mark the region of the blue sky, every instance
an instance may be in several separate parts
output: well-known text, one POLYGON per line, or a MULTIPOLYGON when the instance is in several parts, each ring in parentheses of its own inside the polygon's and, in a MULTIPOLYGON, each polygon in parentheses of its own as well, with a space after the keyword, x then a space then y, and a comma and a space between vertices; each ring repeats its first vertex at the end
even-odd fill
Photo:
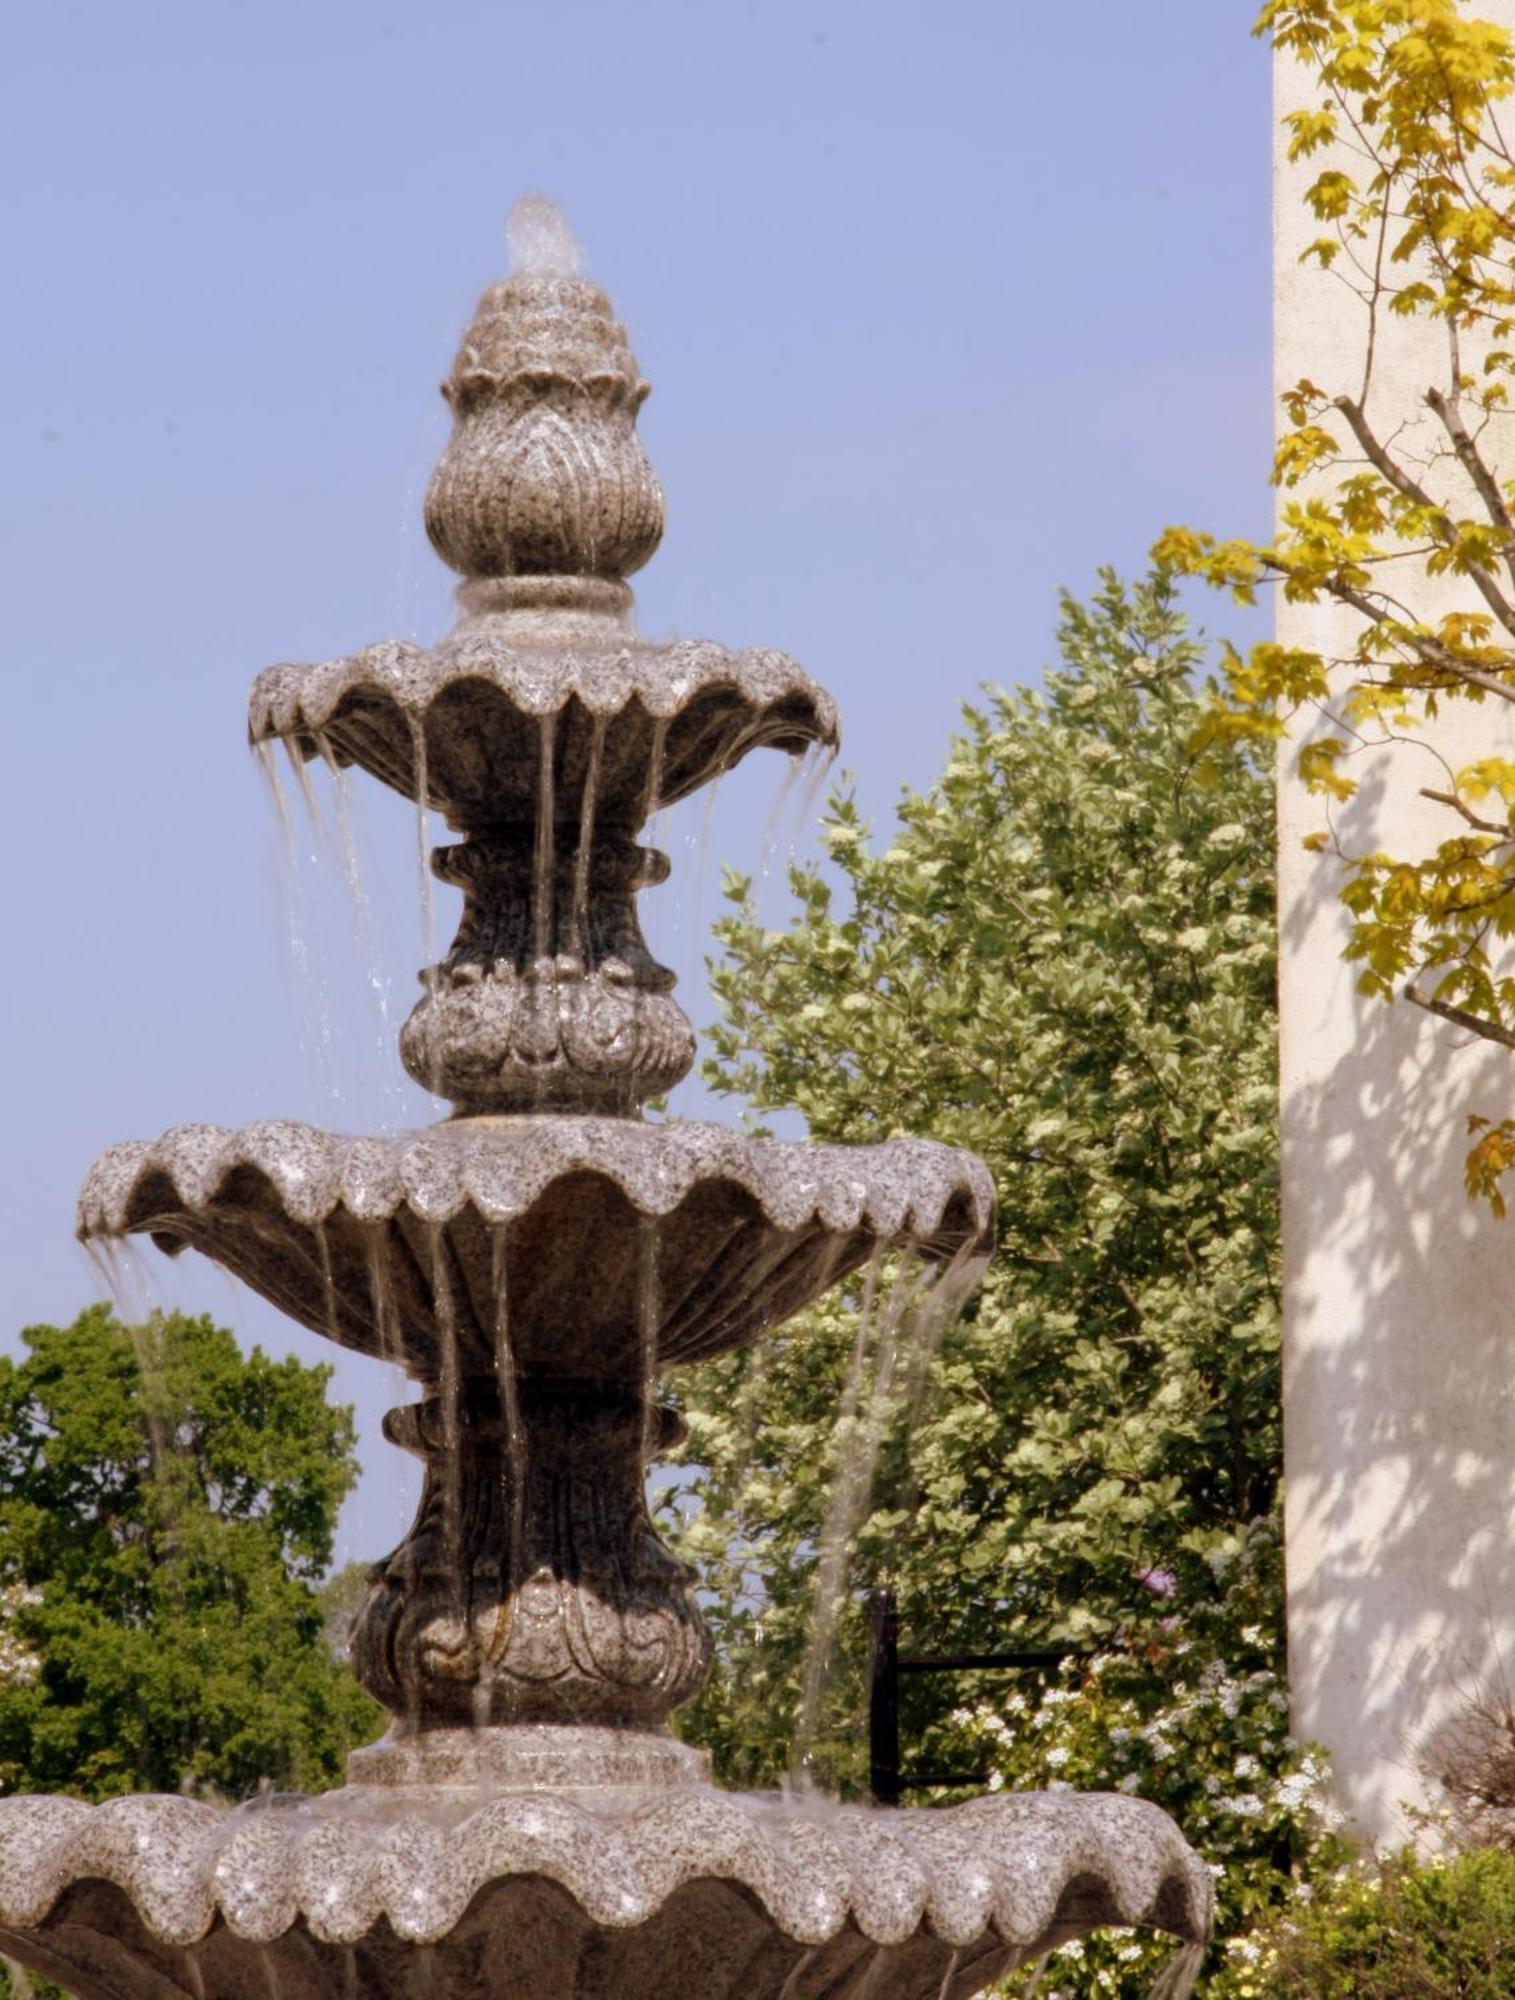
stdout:
MULTIPOLYGON (((403 1019, 422 956, 411 821, 400 801, 360 783, 352 807, 374 913, 361 951, 332 856, 301 833, 293 945, 276 839, 243 738, 246 689, 258 667, 446 629, 450 580, 420 530, 420 498, 447 425, 437 386, 480 289, 504 270, 503 219, 518 193, 541 189, 561 201, 654 386, 642 431, 669 498, 664 548, 637 583, 643 628, 786 647, 839 698, 846 764, 876 821, 940 763, 958 704, 983 681, 1035 680, 1050 654, 1058 587, 1084 588, 1100 562, 1132 569, 1167 520, 1261 533, 1268 519, 1269 69, 1245 8, 1209 0, 1008 0, 587 3, 157 0, 149 8, 59 0, 10 15, 0 131, 8 308, 0 322, 0 543, 7 560, 9 1108, 0 1341, 33 1320, 69 1318, 93 1293, 71 1226, 78 1179, 101 1146, 184 1122, 290 1115, 357 1130, 430 1115, 399 1075, 374 991, 403 1019)), ((758 759, 661 829, 681 876, 643 902, 655 939, 692 985, 723 859, 750 869, 768 837, 779 760, 758 759)), ((376 1555, 406 1524, 411 1471, 376 1435, 397 1386, 374 1364, 338 1356, 337 1392, 359 1403, 368 1472, 343 1525, 344 1554, 376 1555)), ((192 1260, 161 1272, 163 1300, 215 1312, 248 1339, 315 1357, 323 1348, 192 1260)))

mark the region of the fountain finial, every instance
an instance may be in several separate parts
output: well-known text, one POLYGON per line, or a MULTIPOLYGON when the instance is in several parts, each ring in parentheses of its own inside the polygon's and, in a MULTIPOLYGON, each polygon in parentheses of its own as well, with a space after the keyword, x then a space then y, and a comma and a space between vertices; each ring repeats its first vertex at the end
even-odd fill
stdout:
POLYGON ((464 602, 469 611, 550 604, 628 610, 630 599, 620 581, 648 560, 662 536, 663 494, 635 432, 636 415, 649 390, 605 293, 581 276, 580 251, 558 207, 533 194, 517 203, 507 224, 513 274, 485 291, 443 388, 456 420, 453 435, 433 477, 424 509, 428 534, 442 558, 469 581, 464 602))

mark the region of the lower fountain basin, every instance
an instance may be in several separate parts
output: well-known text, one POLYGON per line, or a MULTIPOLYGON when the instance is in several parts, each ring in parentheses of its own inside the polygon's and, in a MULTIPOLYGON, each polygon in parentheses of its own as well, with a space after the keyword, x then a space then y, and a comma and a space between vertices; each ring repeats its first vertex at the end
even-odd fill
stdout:
POLYGON ((1124 1795, 1014 1794, 908 1813, 722 1793, 702 1783, 578 1792, 355 1785, 313 1799, 276 1797, 226 1811, 180 1797, 125 1798, 94 1806, 46 1796, 0 1799, 0 1950, 87 2000, 158 2000, 170 1988, 202 2000, 322 2000, 332 1994, 476 1998, 481 1993, 661 2000, 671 1991, 754 2000, 965 2000, 1008 1970, 1098 1926, 1145 1925, 1195 1944, 1210 1932, 1211 1876, 1160 1809, 1124 1795))
POLYGON ((520 1371, 568 1378, 637 1379, 654 1343, 659 1365, 697 1360, 759 1337, 885 1247, 898 1246, 974 1279, 991 1247, 994 1197, 988 1170, 969 1153, 915 1138, 856 1148, 787 1144, 692 1122, 553 1116, 458 1119, 390 1138, 341 1138, 295 1122, 262 1122, 234 1132, 202 1125, 178 1127, 156 1142, 116 1145, 94 1163, 80 1197, 79 1236, 87 1241, 144 1232, 170 1254, 191 1246, 211 1257, 299 1322, 357 1351, 397 1361, 423 1380, 448 1372, 493 1378, 502 1328, 520 1371))

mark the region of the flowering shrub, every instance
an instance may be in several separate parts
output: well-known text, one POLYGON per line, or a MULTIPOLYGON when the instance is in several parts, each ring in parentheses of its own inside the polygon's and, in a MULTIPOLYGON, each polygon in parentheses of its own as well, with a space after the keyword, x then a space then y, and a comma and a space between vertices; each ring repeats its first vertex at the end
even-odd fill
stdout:
MULTIPOLYGON (((1038 1691, 1006 1691, 1004 1682, 976 1676, 976 1698, 960 1706, 928 1739, 924 1763, 986 1769, 990 1787, 1121 1791, 1153 1799, 1171 1812, 1215 1874, 1218 1906, 1213 1972, 1237 1962, 1228 1946, 1335 1874, 1347 1858, 1320 1755, 1290 1739, 1283 1668, 1279 1536, 1270 1518, 1203 1552, 1183 1550, 1165 1565, 1173 1572, 1172 1613, 1134 1643, 1070 1665, 1058 1682, 1038 1691)), ((1086 2000, 1086 1996, 1144 1996, 1173 1946, 1148 1934, 1114 1933, 1066 1946, 1049 1958, 1037 2000, 1086 2000)))
MULTIPOLYGON (((826 821, 827 867, 794 870, 789 927, 769 930, 744 880, 731 880, 707 1080, 763 1113, 792 1106, 817 1140, 852 1145, 917 1132, 970 1148, 989 1165, 999 1196, 999 1253, 960 1315, 890 1374, 877 1332, 865 1394, 861 1278, 777 1330, 771 1340, 683 1371, 676 1386, 690 1438, 662 1503, 679 1550, 700 1565, 718 1655, 712 1681, 679 1720, 729 1785, 770 1786, 795 1767, 845 1797, 868 1786, 863 1592, 892 1589, 907 1654, 1072 1648, 1097 1658, 1054 1678, 907 1674, 899 1692, 906 1775, 924 1770, 990 1774, 998 1786, 1126 1788, 1168 1807, 1219 1873, 1222 1926, 1234 1933, 1273 1908, 1330 1842, 1314 1812, 1320 1769, 1287 1740, 1277 1508, 1281 1472, 1273 776, 1244 750, 1196 747, 1204 657, 1160 572, 1129 588, 1106 572, 1091 605, 1065 601, 1060 654, 1040 689, 993 694, 971 711, 936 784, 904 799, 891 841, 877 850, 850 796, 834 796, 826 821), (856 1526, 831 1511, 844 1473, 856 1526)), ((1045 1973, 1048 1992, 1145 1995, 1163 1946, 1120 1935, 1057 1956, 1045 1973)))
POLYGON ((40 1605, 42 1601, 41 1592, 20 1582, 0 1585, 0 1686, 25 1686, 34 1682, 41 1670, 41 1659, 19 1629, 17 1616, 40 1605))
POLYGON ((1225 1968, 1205 1990, 1208 2000, 1419 2000, 1508 2000, 1515 1992, 1515 1856, 1495 1849, 1423 1861, 1402 1853, 1380 1867, 1363 1866, 1343 1871, 1311 1900, 1300 1900, 1253 1936, 1233 1941, 1225 1968))

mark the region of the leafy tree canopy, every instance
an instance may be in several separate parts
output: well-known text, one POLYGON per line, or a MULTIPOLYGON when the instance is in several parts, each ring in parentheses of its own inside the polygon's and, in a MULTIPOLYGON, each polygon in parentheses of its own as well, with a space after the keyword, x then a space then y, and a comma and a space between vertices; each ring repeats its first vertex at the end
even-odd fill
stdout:
POLYGON ((351 1412, 326 1403, 329 1369, 241 1353, 231 1334, 208 1319, 171 1314, 129 1330, 105 1306, 90 1307, 69 1326, 28 1328, 25 1359, 0 1359, 0 1791, 63 1791, 89 1797, 200 1785, 237 1798, 266 1783, 310 1790, 340 1780, 346 1748, 376 1732, 380 1718, 323 1642, 322 1607, 314 1587, 329 1561, 336 1514, 357 1473, 351 1412))
MULTIPOLYGON (((1072 1642, 1098 1656, 1055 1686, 971 1676, 906 1678, 906 1764, 991 1772, 994 1783, 1124 1785, 1171 1804, 1201 1846, 1238 1867, 1233 1912, 1274 1895, 1304 1833, 1305 1778, 1287 1748, 1275 1514, 1280 1468, 1272 789, 1244 743, 1193 747, 1205 697, 1193 681, 1200 657, 1162 572, 1132 589, 1105 573, 1092 605, 1064 600, 1060 664, 1040 691, 997 692, 973 710, 937 784, 903 800, 894 840, 877 852, 847 795, 832 799, 825 827, 831 866, 792 873, 796 912, 787 931, 761 927, 745 879, 731 878, 710 1081, 763 1111, 796 1104, 817 1140, 865 1142, 911 1132, 970 1146, 989 1163, 998 1185, 1000 1244, 990 1271, 926 1369, 896 1367, 876 1467, 860 1495, 835 1672, 811 1748, 819 1774, 848 1788, 864 1782, 861 1588, 893 1585, 908 1650, 924 1653, 1072 1642), (1226 1816, 1220 1794, 1246 1795, 1245 1813, 1226 1816)), ((720 1664, 688 1723, 735 1782, 772 1781, 790 1756, 832 1489, 844 1459, 866 1449, 869 1391, 849 1396, 861 1280, 758 1346, 681 1376, 691 1435, 677 1507, 684 1544, 713 1584, 720 1664)))

